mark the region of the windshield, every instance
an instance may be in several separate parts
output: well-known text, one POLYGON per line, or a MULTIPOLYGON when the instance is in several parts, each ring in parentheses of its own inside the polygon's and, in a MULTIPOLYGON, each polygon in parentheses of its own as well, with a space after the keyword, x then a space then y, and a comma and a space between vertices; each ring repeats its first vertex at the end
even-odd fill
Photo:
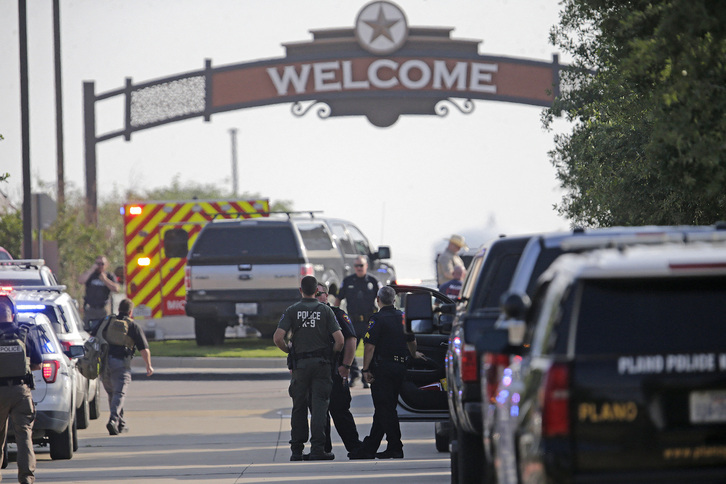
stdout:
POLYGON ((289 225, 241 225, 215 226, 202 231, 194 246, 190 258, 196 260, 219 259, 234 259, 240 262, 295 262, 300 257, 294 233, 289 225))

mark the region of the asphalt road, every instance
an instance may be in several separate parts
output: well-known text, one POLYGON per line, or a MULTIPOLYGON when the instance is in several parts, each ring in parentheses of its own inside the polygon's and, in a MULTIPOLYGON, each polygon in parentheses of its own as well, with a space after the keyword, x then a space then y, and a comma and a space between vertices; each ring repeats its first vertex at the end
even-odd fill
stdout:
MULTIPOLYGON (((158 375, 145 380, 136 375, 127 397, 126 416, 131 432, 118 436, 109 436, 105 428, 108 411, 104 400, 102 418, 94 421, 88 429, 79 431, 80 447, 70 461, 52 461, 47 448, 37 448, 37 482, 72 483, 197 483, 320 482, 344 480, 349 483, 389 483, 398 482, 437 483, 450 482, 449 455, 436 452, 433 436, 434 423, 402 423, 405 458, 401 460, 350 461, 338 436, 333 432, 335 460, 326 462, 289 462, 290 399, 287 393, 286 370, 277 368, 217 368, 189 368, 188 360, 174 362, 158 360, 158 375)), ((362 437, 370 430, 373 409, 369 391, 358 386, 353 389, 352 409, 362 437)), ((6 482, 14 482, 17 469, 14 462, 1 473, 6 482)))

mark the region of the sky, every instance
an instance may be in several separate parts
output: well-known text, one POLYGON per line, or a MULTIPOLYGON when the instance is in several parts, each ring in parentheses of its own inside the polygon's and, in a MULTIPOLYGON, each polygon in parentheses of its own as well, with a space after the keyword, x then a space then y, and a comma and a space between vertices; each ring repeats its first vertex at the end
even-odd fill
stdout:
MULTIPOLYGON (((214 114, 209 123, 199 117, 134 133, 130 142, 117 137, 97 144, 97 173, 99 202, 121 192, 169 186, 173 180, 216 185, 232 191, 232 128, 237 129, 238 191, 256 193, 271 200, 291 200, 295 210, 322 210, 325 216, 344 218, 358 225, 374 246, 389 245, 399 278, 433 278, 435 256, 454 232, 465 236, 469 247, 477 247, 496 236, 568 229, 569 223, 552 208, 563 198, 547 153, 554 148, 554 134, 569 129, 564 121, 557 121, 554 131, 545 131, 541 123, 542 107, 478 100, 473 113, 466 115, 453 109, 448 116, 402 116, 391 128, 376 128, 363 117, 318 118, 313 112, 303 117, 293 116, 290 103, 214 114)), ((208 58, 215 67, 286 56, 283 44, 312 40, 311 30, 352 27, 365 1, 306 0, 60 0, 64 147, 66 191, 85 191, 82 82, 94 80, 96 94, 122 88, 127 77, 138 83, 201 69, 208 58)), ((547 42, 550 28, 558 22, 558 0, 396 0, 411 26, 450 27, 454 39, 480 40, 478 53, 548 61, 556 52, 564 64, 569 59, 547 42)), ((33 193, 56 182, 55 103, 52 0, 31 0, 27 8, 30 117, 30 160, 33 193)), ((22 202, 22 161, 17 0, 0 0, 0 135, 0 172, 12 175, 0 189, 18 208, 22 202)), ((122 117, 119 107, 109 102, 97 104, 97 134, 119 129, 122 117)))

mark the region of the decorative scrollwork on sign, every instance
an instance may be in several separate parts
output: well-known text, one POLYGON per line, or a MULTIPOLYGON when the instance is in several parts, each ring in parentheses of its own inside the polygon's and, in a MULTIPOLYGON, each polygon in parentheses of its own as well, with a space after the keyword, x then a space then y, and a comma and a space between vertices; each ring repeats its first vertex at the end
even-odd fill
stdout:
POLYGON ((465 99, 460 106, 453 98, 448 98, 438 102, 435 106, 435 112, 437 116, 443 117, 448 116, 450 109, 446 103, 450 104, 463 114, 470 114, 474 111, 475 107, 474 102, 470 99, 465 99))
POLYGON ((329 105, 321 101, 313 101, 305 107, 302 103, 298 101, 292 104, 291 109, 292 114, 298 117, 304 116, 311 110, 317 106, 317 114, 319 118, 324 119, 330 117, 331 109, 329 105))

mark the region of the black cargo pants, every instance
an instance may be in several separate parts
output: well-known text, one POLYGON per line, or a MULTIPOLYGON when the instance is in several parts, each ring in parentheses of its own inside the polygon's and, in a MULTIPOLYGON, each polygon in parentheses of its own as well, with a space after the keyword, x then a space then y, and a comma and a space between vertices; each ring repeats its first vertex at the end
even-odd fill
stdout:
POLYGON ((310 431, 311 452, 315 454, 323 453, 326 439, 326 424, 329 401, 332 383, 330 362, 323 358, 316 357, 297 360, 293 370, 289 390, 289 394, 293 401, 293 406, 291 414, 291 450, 294 455, 302 453, 310 431), (311 410, 310 426, 308 426, 308 402, 311 410))

